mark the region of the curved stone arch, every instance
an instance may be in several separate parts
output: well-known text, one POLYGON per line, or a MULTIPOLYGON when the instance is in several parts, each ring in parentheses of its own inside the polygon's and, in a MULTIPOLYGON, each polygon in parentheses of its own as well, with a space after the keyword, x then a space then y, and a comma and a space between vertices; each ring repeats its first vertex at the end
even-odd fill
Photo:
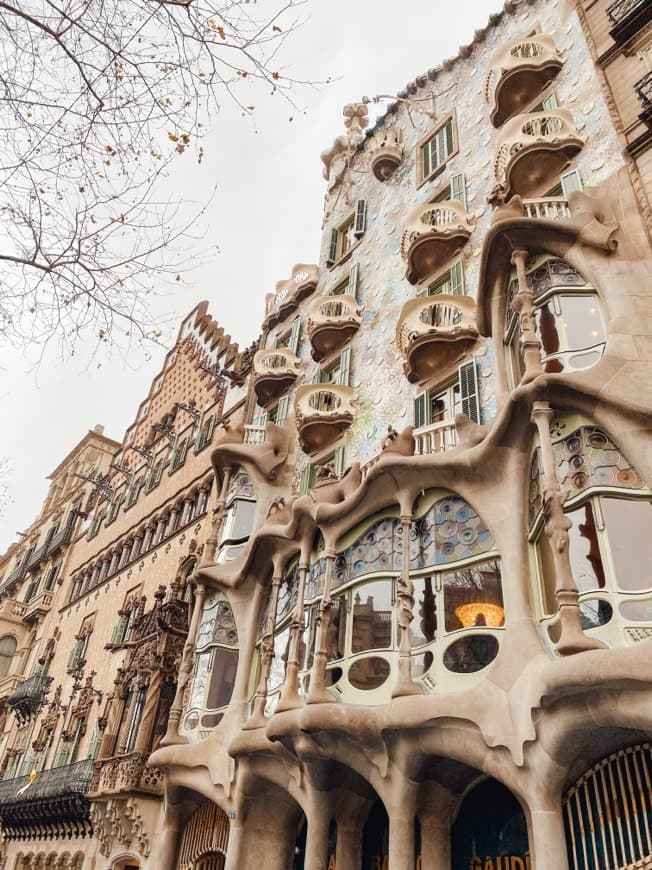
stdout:
POLYGON ((134 864, 141 868, 141 859, 137 853, 132 851, 121 851, 112 858, 110 866, 110 870, 124 870, 124 866, 134 864))
POLYGON ((71 863, 71 870, 82 870, 84 861, 84 852, 78 851, 73 855, 71 863))

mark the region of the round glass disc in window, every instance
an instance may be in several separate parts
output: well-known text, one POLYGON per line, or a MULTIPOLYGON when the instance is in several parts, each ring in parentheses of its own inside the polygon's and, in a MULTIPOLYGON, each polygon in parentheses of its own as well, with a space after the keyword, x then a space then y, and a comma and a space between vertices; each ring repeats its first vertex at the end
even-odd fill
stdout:
POLYGON ((370 658, 359 659, 352 664, 348 673, 348 678, 351 685, 358 689, 365 690, 372 690, 381 686, 388 678, 391 670, 389 662, 382 658, 378 657, 368 657, 370 658))
POLYGON ((495 658, 498 652, 499 645, 497 639, 491 635, 478 634, 461 638, 452 643, 445 652, 443 658, 444 666, 450 671, 457 673, 474 673, 481 670, 490 664, 495 658))
POLYGON ((585 599, 580 604, 580 613, 581 627, 585 630, 598 627, 606 624, 613 618, 613 610, 609 602, 602 599, 595 598, 593 599, 585 599))
POLYGON ((194 730, 199 723, 199 717, 198 713, 193 711, 187 715, 184 721, 184 728, 188 731, 194 730))

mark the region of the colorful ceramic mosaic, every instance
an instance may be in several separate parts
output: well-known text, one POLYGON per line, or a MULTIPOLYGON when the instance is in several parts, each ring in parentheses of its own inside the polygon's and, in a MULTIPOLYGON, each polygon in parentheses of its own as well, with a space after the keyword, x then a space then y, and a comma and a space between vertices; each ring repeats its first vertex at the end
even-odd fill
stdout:
POLYGON ((238 645, 238 636, 234 616, 230 604, 221 598, 219 594, 213 594, 207 597, 197 639, 197 647, 201 648, 207 644, 214 643, 231 646, 238 645))
MULTIPOLYGON (((609 437, 599 427, 585 426, 574 431, 565 438, 554 443, 553 448, 557 477, 562 488, 572 497, 592 487, 613 487, 630 490, 644 489, 644 484, 636 470, 628 461, 609 437)), ((543 482, 539 458, 539 447, 534 454, 530 470, 529 497, 529 521, 531 527, 542 509, 542 496, 543 482)))

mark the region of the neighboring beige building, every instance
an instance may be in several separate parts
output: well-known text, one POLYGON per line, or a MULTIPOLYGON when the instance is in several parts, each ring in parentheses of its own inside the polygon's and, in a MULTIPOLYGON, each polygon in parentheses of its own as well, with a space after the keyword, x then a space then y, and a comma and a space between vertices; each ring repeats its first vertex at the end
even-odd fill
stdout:
MULTIPOLYGON (((0 801, 6 867, 217 870, 635 870, 652 867, 652 254, 648 127, 629 97, 644 78, 633 60, 650 39, 649 2, 510 1, 457 55, 409 82, 370 129, 367 100, 344 107, 345 132, 321 155, 327 188, 319 263, 298 263, 269 295, 257 348, 240 354, 200 305, 182 324, 177 342, 113 458, 107 487, 69 549, 58 599, 43 620, 37 659, 52 651, 45 693, 23 708, 9 695, 0 801)), ((21 626, 22 610, 4 600, 0 606, 21 626)))

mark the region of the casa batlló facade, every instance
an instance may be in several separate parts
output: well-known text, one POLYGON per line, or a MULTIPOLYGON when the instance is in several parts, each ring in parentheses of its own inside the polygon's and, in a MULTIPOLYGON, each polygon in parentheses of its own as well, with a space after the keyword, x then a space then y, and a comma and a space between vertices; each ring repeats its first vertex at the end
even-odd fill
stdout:
POLYGON ((319 263, 298 263, 268 296, 258 343, 242 353, 200 304, 183 323, 175 345, 121 444, 105 440, 107 459, 80 473, 85 487, 46 606, 32 613, 44 581, 28 544, 47 531, 42 521, 4 559, 0 618, 4 723, 0 793, 4 867, 183 870, 631 870, 652 867, 652 339, 652 5, 634 0, 539 0, 507 3, 459 54, 408 83, 370 128, 367 98, 344 108, 344 131, 322 155, 326 192, 319 263))

